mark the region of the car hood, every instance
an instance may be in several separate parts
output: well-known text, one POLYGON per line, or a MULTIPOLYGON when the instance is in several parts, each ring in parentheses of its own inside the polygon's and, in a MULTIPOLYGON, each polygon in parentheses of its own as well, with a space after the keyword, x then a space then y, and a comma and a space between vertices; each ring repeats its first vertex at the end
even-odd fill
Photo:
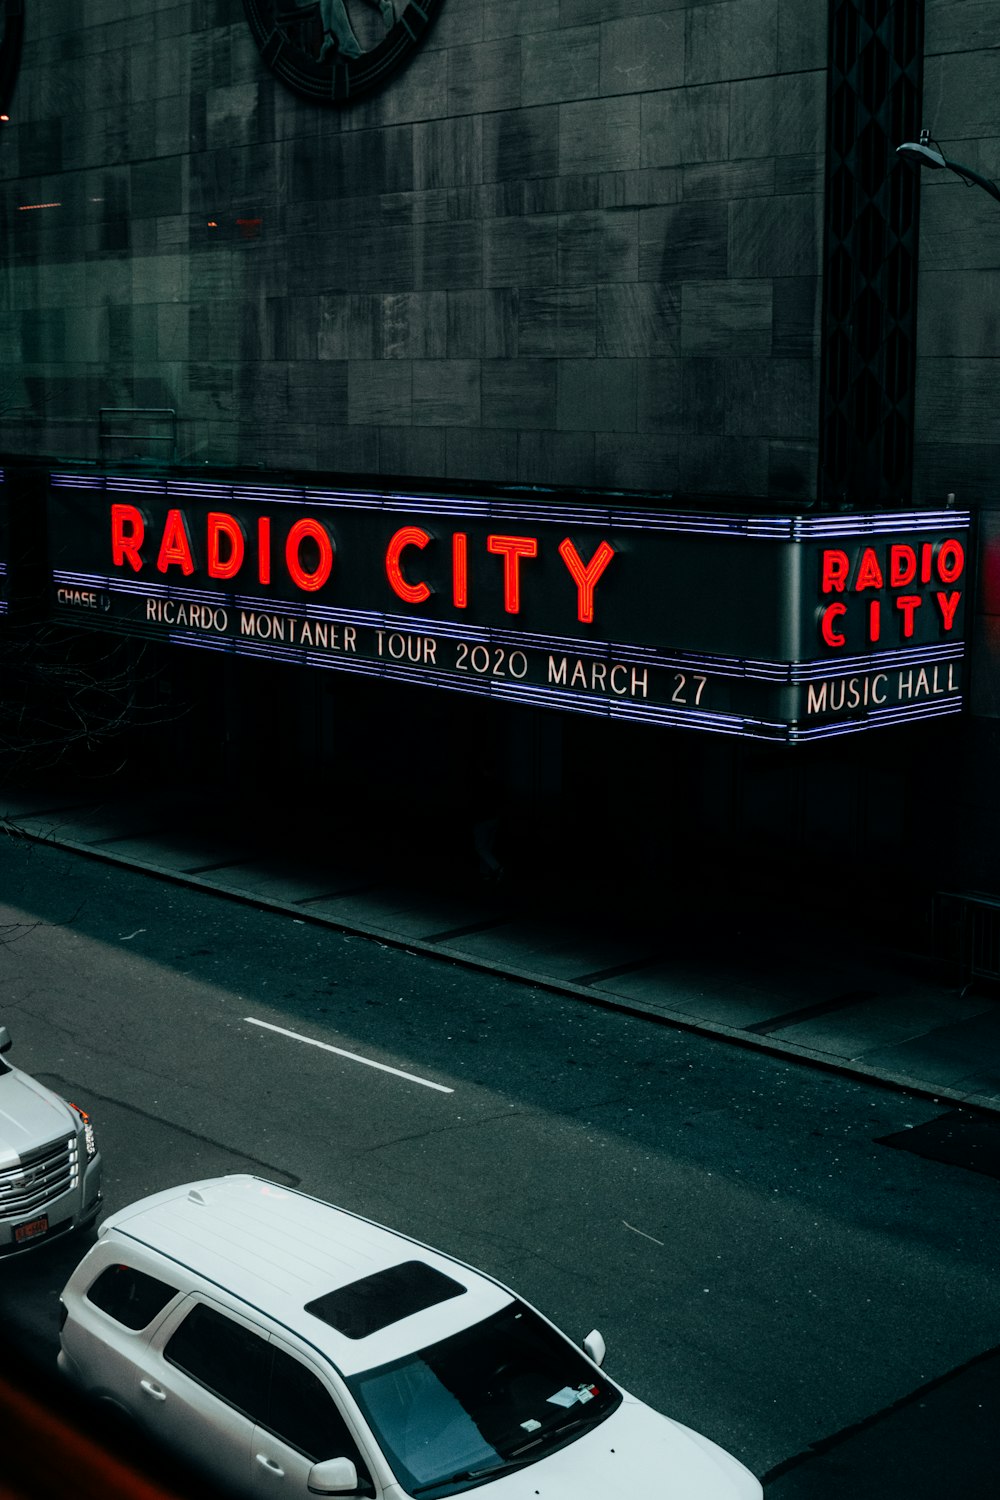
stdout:
POLYGON ((470 1500, 552 1500, 619 1500, 623 1496, 633 1496, 637 1500, 760 1500, 763 1490, 754 1476, 726 1452, 707 1439, 628 1396, 615 1413, 597 1428, 536 1464, 467 1492, 470 1500))
POLYGON ((74 1126, 68 1106, 56 1095, 28 1075, 11 1067, 11 1071, 0 1076, 0 1166, 15 1164, 23 1153, 64 1137, 73 1132, 74 1126))

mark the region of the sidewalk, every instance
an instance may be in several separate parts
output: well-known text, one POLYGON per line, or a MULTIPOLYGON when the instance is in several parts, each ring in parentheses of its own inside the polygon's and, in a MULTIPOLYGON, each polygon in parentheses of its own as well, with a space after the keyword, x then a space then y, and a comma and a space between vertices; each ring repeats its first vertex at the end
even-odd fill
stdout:
POLYGON ((546 911, 544 893, 449 879, 423 880, 418 872, 393 878, 353 854, 322 849, 311 859, 253 845, 202 809, 177 809, 146 799, 62 787, 58 790, 0 791, 0 825, 22 835, 253 904, 480 969, 489 970, 655 1021, 956 1105, 1000 1113, 1000 997, 980 988, 962 994, 959 974, 909 955, 843 948, 839 931, 818 929, 791 935, 777 923, 770 933, 754 920, 721 936, 710 928, 628 916, 624 908, 596 922, 546 911))

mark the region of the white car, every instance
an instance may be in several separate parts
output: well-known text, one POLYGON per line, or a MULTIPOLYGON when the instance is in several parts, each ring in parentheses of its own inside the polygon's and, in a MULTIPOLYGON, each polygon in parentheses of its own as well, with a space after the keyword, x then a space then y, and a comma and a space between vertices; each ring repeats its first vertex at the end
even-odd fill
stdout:
MULTIPOLYGON (((70 1103, 0 1057, 0 1257, 13 1255, 33 1248, 71 1230, 92 1224, 101 1207, 101 1160, 88 1114, 78 1106, 70 1103)), ((12 1043, 7 1027, 0 1027, 0 1055, 9 1052, 12 1043)))
POLYGON ((60 1367, 69 1378, 193 1460, 229 1490, 251 1496, 363 1495, 383 1500, 430 1500, 481 1489, 493 1500, 603 1500, 643 1496, 680 1500, 761 1500, 761 1485, 741 1464, 714 1443, 644 1405, 601 1373, 604 1342, 595 1330, 580 1349, 512 1291, 465 1264, 356 1215, 255 1177, 240 1174, 184 1185, 148 1197, 110 1216, 63 1291, 60 1367))

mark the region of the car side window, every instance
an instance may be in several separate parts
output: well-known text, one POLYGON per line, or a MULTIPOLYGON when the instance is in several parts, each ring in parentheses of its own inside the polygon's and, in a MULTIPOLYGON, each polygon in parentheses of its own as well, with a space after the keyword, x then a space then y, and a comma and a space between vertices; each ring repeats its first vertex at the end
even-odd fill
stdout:
POLYGON ((177 1293, 177 1288, 125 1264, 115 1264, 105 1268, 86 1292, 89 1301, 127 1328, 137 1331, 146 1327, 177 1293))
POLYGON ((196 1303, 171 1336, 164 1349, 164 1358, 256 1423, 262 1419, 265 1403, 268 1345, 267 1340, 232 1319, 202 1303, 196 1303))
POLYGON ((368 1472, 352 1435, 332 1396, 315 1374, 281 1349, 272 1346, 273 1361, 268 1416, 262 1425, 314 1462, 345 1456, 353 1460, 361 1477, 368 1478, 368 1472))

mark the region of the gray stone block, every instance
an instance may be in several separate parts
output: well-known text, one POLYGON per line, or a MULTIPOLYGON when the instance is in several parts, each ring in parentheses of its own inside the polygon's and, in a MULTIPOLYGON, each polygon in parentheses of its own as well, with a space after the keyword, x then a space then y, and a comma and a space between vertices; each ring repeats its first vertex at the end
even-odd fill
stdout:
POLYGON ((348 364, 348 423, 353 424, 378 426, 391 425, 410 425, 412 418, 412 363, 408 361, 370 361, 354 360, 348 364))
POLYGON ((609 23, 619 19, 649 16, 663 12, 684 11, 692 0, 561 0, 559 11, 562 25, 575 25, 596 22, 609 23))
POLYGON ((216 146, 228 148, 255 143, 259 137, 258 104, 259 86, 255 81, 228 85, 207 90, 205 97, 206 146, 210 149, 216 146))
POLYGON ((1000 268, 989 270, 922 271, 919 285, 919 348, 923 357, 957 357, 995 359, 1000 349, 1000 268))
POLYGON ((512 430, 472 429, 448 429, 444 432, 445 444, 445 472, 450 478, 484 482, 513 482, 517 475, 518 434, 512 430))
POLYGON ((637 360, 637 426, 640 434, 676 436, 684 429, 684 415, 682 401, 682 373, 685 363, 674 357, 637 360))
POLYGON ((481 366, 478 360, 420 360, 413 363, 413 421, 416 426, 477 426, 481 419, 481 366))
POLYGON ((414 139, 412 126, 404 126, 397 129, 346 132, 320 144, 308 136, 287 142, 288 192, 294 202, 335 198, 411 191, 414 185, 414 139))
POLYGON ((558 364, 558 387, 557 426, 560 431, 616 431, 635 432, 637 425, 637 381, 635 360, 627 359, 561 359, 558 364))
POLYGON ((726 417, 726 358, 685 358, 682 362, 682 389, 681 393, 682 431, 699 436, 724 436, 726 417))
MULTIPOLYGON (((921 185, 920 220, 920 264, 921 276, 931 271, 994 270, 1000 262, 1000 240, 997 233, 997 219, 1000 207, 986 192, 966 189, 958 178, 944 171, 932 174, 925 173, 921 185)), ((963 142, 964 156, 959 159, 978 170, 977 164, 963 142)), ((1000 162, 1000 142, 996 142, 997 158, 1000 162)))
POLYGON ((772 357, 737 356, 726 361, 726 434, 735 436, 812 437, 816 431, 819 406, 819 359, 784 359, 772 357))
POLYGON ((66 357, 66 316, 64 310, 59 308, 46 308, 22 312, 18 320, 21 360, 26 364, 37 366, 62 364, 66 357))
POLYGON ((825 186, 826 157, 824 151, 791 156, 780 156, 774 159, 774 191, 777 196, 810 193, 823 195, 825 186))
POLYGON ((582 99, 595 96, 599 89, 601 36, 599 26, 581 28, 563 28, 546 33, 529 34, 521 41, 521 102, 527 106, 582 99))
MULTIPOLYGON (((249 417, 273 430, 289 419, 343 421, 346 409, 346 373, 341 366, 331 397, 331 381, 316 377, 316 366, 309 369, 283 361, 248 363, 241 368, 239 379, 240 413, 243 419, 249 417)), ((321 376, 328 372, 324 366, 320 371, 321 376)))
POLYGON ((822 153, 825 149, 826 83, 825 70, 807 73, 749 79, 730 85, 730 125, 727 155, 734 158, 822 153))
POLYGON ((536 176, 555 176, 559 170, 559 112, 557 106, 541 106, 537 108, 486 114, 483 121, 483 173, 485 182, 518 180, 536 176))
POLYGON ((594 212, 561 215, 558 222, 558 279, 561 285, 574 285, 635 280, 639 268, 638 215, 633 212, 594 212))
POLYGON ((727 205, 723 202, 707 200, 644 211, 640 216, 639 279, 643 281, 681 281, 696 278, 726 277, 729 267, 727 205))
POLYGON ((770 354, 772 338, 772 285, 766 280, 732 280, 705 282, 687 282, 681 289, 681 348, 684 355, 770 354))
POLYGON ((562 0, 507 0, 502 6, 491 3, 485 5, 483 22, 484 36, 491 37, 530 35, 539 32, 551 32, 560 26, 573 23, 563 14, 562 0))
POLYGON ((236 395, 236 371, 233 365, 224 365, 217 359, 201 363, 193 361, 186 368, 187 399, 196 398, 196 404, 207 418, 222 415, 231 416, 237 413, 239 404, 236 395))
POLYGON ((691 495, 736 495, 762 498, 767 492, 769 445, 764 441, 746 438, 684 435, 680 438, 679 471, 679 487, 691 495))
POLYGON ((446 460, 446 435, 444 429, 425 427, 384 427, 378 433, 379 455, 378 470, 384 474, 421 478, 443 477, 447 473, 446 460))
POLYGON ((775 192, 776 164, 774 158, 760 158, 731 162, 721 162, 683 167, 683 200, 687 202, 703 199, 737 199, 755 196, 770 196, 775 192))
POLYGON ((474 291, 448 292, 447 322, 448 358, 496 358, 517 356, 518 308, 519 293, 515 287, 474 291))
POLYGON ((436 189, 475 185, 482 181, 482 117, 477 114, 458 118, 421 122, 413 126, 413 160, 414 186, 417 192, 425 193, 436 189))
POLYGON ((678 203, 682 199, 684 182, 683 168, 647 168, 628 172, 601 175, 600 180, 599 208, 619 211, 678 203))
MULTIPOLYGON (((826 7, 814 4, 812 0, 779 0, 778 19, 778 49, 777 72, 792 73, 816 69, 825 69, 827 65, 829 19, 826 7)), ((951 0, 945 0, 949 8, 954 8, 951 0)))
POLYGON ((965 51, 927 58, 924 71, 923 117, 932 121, 935 135, 941 142, 973 140, 1000 135, 1000 46, 977 51, 965 51))
POLYGON ((383 359, 401 358, 443 360, 446 356, 447 329, 446 324, 447 294, 439 291, 415 293, 386 293, 377 297, 374 304, 376 357, 383 359))
POLYGON ((376 474, 379 469, 379 428, 368 425, 338 426, 331 424, 319 423, 315 444, 317 468, 349 474, 376 474))
POLYGON ((523 356, 593 356, 596 351, 596 295, 593 288, 552 288, 538 291, 526 290, 520 294, 518 304, 518 349, 523 356))
POLYGON ((734 148, 730 154, 730 84, 680 88, 643 96, 641 116, 641 164, 643 168, 688 165, 701 162, 720 161, 752 153, 734 148))
POLYGON ((661 14, 649 14, 608 21, 600 27, 600 91, 603 95, 640 93, 677 87, 684 83, 685 42, 685 16, 683 11, 676 10, 661 14))
POLYGON ((484 277, 486 285, 492 287, 508 286, 515 287, 548 286, 556 283, 557 243, 558 222, 554 215, 534 218, 511 218, 492 221, 484 225, 484 277))
POLYGON ((822 285, 820 276, 777 278, 773 282, 773 331, 772 352, 777 357, 799 358, 819 355, 821 334, 821 295, 822 285))
POLYGON ((769 446, 768 475, 768 495, 787 500, 808 501, 815 499, 817 492, 818 462, 818 446, 817 442, 797 444, 773 441, 769 446))
POLYGON ((180 156, 138 163, 132 166, 130 172, 130 198, 132 215, 137 218, 180 214, 182 207, 182 158, 180 156))
POLYGON ((640 97, 621 96, 562 105, 559 109, 559 169, 563 174, 624 171, 640 167, 640 97))
POLYGON ((950 443, 1000 444, 1000 404, 996 399, 996 377, 993 360, 929 357, 918 355, 915 427, 924 442, 946 441, 950 443))
POLYGON ((469 45, 482 40, 484 36, 484 16, 487 0, 465 0, 459 5, 444 4, 430 30, 425 36, 422 46, 445 50, 469 45))
MULTIPOLYGON (((73 362, 93 365, 107 359, 109 346, 108 308, 74 307, 65 311, 65 333, 67 353, 73 362)), ((186 309, 170 308, 165 310, 181 323, 184 337, 181 353, 173 351, 169 338, 157 337, 157 354, 165 360, 186 357, 186 309)), ((16 317, 7 313, 3 318, 0 334, 4 347, 10 351, 16 317)))
POLYGON ((377 299, 374 295, 340 292, 333 292, 322 295, 319 302, 319 324, 317 332, 317 357, 321 360, 359 359, 372 361, 377 355, 376 312, 377 299))
POLYGON ((593 486, 596 482, 595 457, 595 438, 592 432, 526 432, 518 433, 517 482, 523 484, 568 485, 593 486))
MULTIPOLYGON (((516 37, 482 42, 473 46, 451 48, 447 54, 447 110, 452 117, 468 113, 480 114, 517 109, 521 104, 521 44, 516 37)), ((439 107, 428 112, 432 116, 440 111, 439 107)))
POLYGON ((627 434, 598 432, 595 436, 594 483, 603 487, 665 493, 673 491, 677 486, 679 478, 679 443, 677 438, 646 435, 638 437, 627 434))
POLYGON ((483 226, 477 220, 464 222, 420 225, 412 234, 415 284, 426 291, 482 286, 484 276, 483 226))
POLYGON ((925 0, 924 38, 926 58, 945 53, 968 53, 993 48, 1000 48, 1000 14, 994 0, 962 0, 961 4, 953 0, 925 0))
POLYGON ((914 456, 914 477, 913 498, 915 503, 941 505, 949 493, 955 493, 958 506, 995 505, 997 492, 996 476, 1000 471, 1000 443, 965 443, 949 441, 947 437, 932 441, 923 440, 918 427, 914 456))
POLYGON ((685 82, 692 85, 773 74, 777 67, 778 39, 778 0, 722 0, 722 3, 694 6, 687 11, 685 82))
POLYGON ((653 282, 639 282, 617 286, 600 286, 597 291, 597 352, 599 356, 614 358, 652 358, 679 354, 680 338, 680 296, 676 287, 653 282))
POLYGON ((822 242, 822 200, 816 195, 797 195, 792 197, 740 200, 729 204, 729 265, 733 277, 776 277, 818 275, 820 270, 822 242))
POLYGON ((553 359, 519 359, 485 360, 482 366, 482 418, 484 426, 491 428, 532 429, 553 429, 556 425, 557 362, 553 359))
POLYGON ((439 117, 442 112, 441 103, 448 95, 449 83, 448 52, 420 47, 404 68, 395 74, 390 87, 365 95, 347 113, 335 112, 338 128, 346 132, 356 129, 378 128, 439 117))

